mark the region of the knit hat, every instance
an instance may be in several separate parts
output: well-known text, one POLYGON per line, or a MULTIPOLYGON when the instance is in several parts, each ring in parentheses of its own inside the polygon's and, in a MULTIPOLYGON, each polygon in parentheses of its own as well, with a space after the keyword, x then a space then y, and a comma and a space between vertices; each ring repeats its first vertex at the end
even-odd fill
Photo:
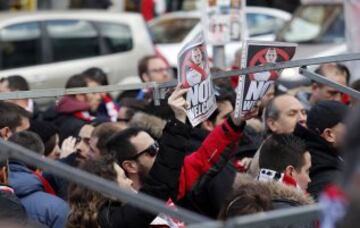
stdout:
POLYGON ((58 133, 59 133, 58 129, 55 125, 50 122, 34 120, 31 120, 30 125, 29 131, 31 131, 37 133, 40 137, 44 144, 53 136, 58 133))
POLYGON ((345 105, 337 101, 325 100, 326 101, 321 101, 311 108, 308 114, 307 121, 307 127, 311 130, 316 132, 320 134, 327 128, 331 128, 339 123, 343 122, 345 118, 349 108, 345 105))

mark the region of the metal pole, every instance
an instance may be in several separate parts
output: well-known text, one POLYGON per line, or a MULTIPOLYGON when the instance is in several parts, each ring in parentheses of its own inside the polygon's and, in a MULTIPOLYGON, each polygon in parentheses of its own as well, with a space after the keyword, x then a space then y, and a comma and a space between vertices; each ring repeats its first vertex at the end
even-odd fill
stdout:
POLYGON ((212 74, 213 78, 222 78, 237 75, 246 75, 252 73, 274 70, 278 70, 286 68, 291 68, 305 66, 314 65, 318 65, 326 63, 337 62, 360 60, 360 52, 355 54, 348 54, 332 56, 313 58, 296 60, 274 63, 269 63, 265 65, 261 66, 250 67, 243 69, 235 70, 220 72, 215 72, 212 74))
POLYGON ((8 155, 11 158, 17 159, 30 165, 34 166, 70 181, 81 185, 90 189, 106 195, 111 196, 124 202, 127 202, 132 205, 145 210, 156 214, 163 213, 177 218, 187 223, 193 223, 208 222, 213 221, 208 218, 181 208, 179 207, 175 210, 166 207, 166 203, 153 197, 140 193, 136 193, 120 188, 117 184, 75 168, 63 164, 59 162, 44 158, 32 151, 10 142, 0 139, 0 153, 4 156, 8 155))
POLYGON ((227 221, 225 223, 225 228, 249 228, 247 227, 256 228, 264 228, 277 226, 283 227, 294 224, 303 224, 306 228, 305 224, 310 224, 315 221, 319 219, 321 212, 322 208, 319 203, 314 205, 297 207, 278 210, 276 210, 264 213, 259 213, 245 216, 241 216, 227 221))
POLYGON ((349 87, 341 85, 331 80, 330 80, 323 76, 307 70, 303 68, 299 68, 299 72, 306 77, 307 77, 310 79, 334 88, 343 93, 345 93, 359 100, 360 100, 360 92, 353 89, 349 87))
MULTIPOLYGON (((146 83, 127 84, 117 85, 113 85, 93 87, 75 88, 68 89, 62 88, 40 89, 33 90, 29 91, 24 91, 6 92, 0 93, 0 100, 20 99, 35 98, 56 97, 66 95, 85 93, 89 93, 110 92, 132 90, 146 88, 154 88, 154 82, 150 82, 146 83)), ((317 65, 325 63, 351 61, 356 60, 360 60, 360 53, 355 54, 350 54, 324 57, 281 62, 273 64, 267 64, 262 66, 258 66, 241 69, 237 70, 213 72, 212 75, 212 79, 216 79, 223 78, 236 75, 247 75, 247 74, 280 69, 298 67, 310 65, 317 65)), ((158 84, 157 88, 162 89, 173 87, 177 86, 178 80, 173 80, 168 82, 158 84)))
POLYGON ((225 52, 225 46, 223 45, 216 45, 218 46, 213 46, 213 52, 214 66, 219 68, 221 69, 225 69, 225 59, 226 61, 225 52))
POLYGON ((187 228, 205 228, 203 227, 210 228, 222 228, 224 227, 224 223, 219 221, 215 221, 217 222, 213 222, 203 223, 195 224, 187 226, 187 228))

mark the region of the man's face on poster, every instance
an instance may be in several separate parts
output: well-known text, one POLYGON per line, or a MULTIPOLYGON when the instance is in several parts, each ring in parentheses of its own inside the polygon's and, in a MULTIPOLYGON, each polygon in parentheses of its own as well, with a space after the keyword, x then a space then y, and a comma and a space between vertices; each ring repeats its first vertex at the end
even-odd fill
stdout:
POLYGON ((191 58, 194 64, 195 63, 196 65, 200 65, 202 61, 202 53, 200 48, 194 48, 191 53, 191 58))
POLYGON ((275 49, 273 48, 269 48, 266 53, 265 56, 266 61, 269 63, 275 63, 277 59, 277 54, 275 49))

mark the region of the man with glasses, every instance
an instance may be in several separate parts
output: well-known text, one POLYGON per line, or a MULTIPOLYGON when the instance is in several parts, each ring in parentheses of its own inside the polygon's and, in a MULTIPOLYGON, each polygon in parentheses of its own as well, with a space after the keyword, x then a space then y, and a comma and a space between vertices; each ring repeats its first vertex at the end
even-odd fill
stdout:
MULTIPOLYGON (((172 78, 171 69, 164 59, 156 55, 151 55, 143 57, 139 62, 138 67, 138 74, 142 82, 153 82, 162 83, 170 81, 172 78)), ((150 91, 146 90, 140 90, 136 97, 139 100, 146 100, 148 97, 152 97, 147 95, 151 95, 150 91)))
MULTIPOLYGON (((252 112, 240 120, 233 117, 233 115, 229 115, 224 122, 215 128, 203 142, 199 149, 185 157, 179 181, 178 199, 185 196, 187 192, 191 189, 201 175, 207 172, 215 163, 219 161, 221 155, 227 146, 241 139, 243 130, 245 126, 245 120, 249 119, 256 115, 256 112, 252 112)), ((140 188, 149 171, 153 165, 157 152, 157 145, 154 139, 146 132, 142 130, 134 128, 129 128, 113 135, 106 145, 108 153, 112 154, 115 158, 117 162, 124 170, 126 174, 133 182, 133 187, 137 190, 140 188)), ((171 95, 168 103, 176 115, 179 103, 186 102, 182 95, 186 93, 188 89, 181 89, 178 87, 173 94, 180 93, 181 97, 176 98, 182 101, 175 102, 171 102, 171 95)), ((186 116, 185 109, 184 109, 182 122, 185 123, 186 116)), ((179 123, 176 127, 180 127, 179 123)), ((176 144, 180 142, 172 142, 176 144)))
POLYGON ((122 149, 116 154, 122 158, 119 164, 125 171, 127 175, 133 182, 133 186, 136 190, 140 189, 154 162, 159 149, 158 143, 146 132, 140 129, 136 128, 128 128, 116 134, 116 139, 112 138, 113 140, 109 142, 110 146, 110 151, 113 150, 112 145, 116 145, 116 147, 122 149))

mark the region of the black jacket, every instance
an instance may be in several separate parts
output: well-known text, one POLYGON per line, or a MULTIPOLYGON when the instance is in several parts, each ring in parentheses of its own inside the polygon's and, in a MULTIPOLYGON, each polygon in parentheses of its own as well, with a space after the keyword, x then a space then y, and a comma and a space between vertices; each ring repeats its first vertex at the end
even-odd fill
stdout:
POLYGON ((65 114, 57 112, 55 106, 50 106, 43 114, 43 120, 51 122, 57 126, 59 130, 59 139, 60 143, 62 143, 64 139, 65 139, 70 136, 78 136, 78 134, 83 125, 87 124, 87 122, 83 120, 79 119, 75 117, 71 114, 65 114))
MULTIPOLYGON (((168 122, 164 130, 162 138, 160 140, 160 152, 157 157, 152 168, 151 168, 149 176, 145 181, 140 191, 141 192, 152 196, 167 202, 168 198, 176 199, 180 173, 182 167, 185 154, 185 147, 189 137, 189 132, 190 130, 188 126, 176 120, 173 120, 168 122)), ((129 204, 123 204, 116 202, 108 202, 101 208, 98 220, 101 227, 137 227, 135 228, 147 227, 157 215, 148 212, 135 207, 129 204)))
POLYGON ((0 185, 0 221, 6 223, 4 222, 8 222, 21 226, 26 224, 28 219, 26 213, 25 209, 21 202, 16 196, 13 192, 3 190, 7 188, 10 189, 10 187, 6 186, 0 185))
POLYGON ((342 160, 337 150, 330 144, 318 135, 305 128, 300 125, 297 125, 294 132, 295 135, 301 138, 305 141, 307 149, 310 152, 312 165, 310 170, 310 174, 311 182, 308 187, 307 191, 317 200, 319 195, 324 189, 327 186, 332 183, 341 172, 342 160))

